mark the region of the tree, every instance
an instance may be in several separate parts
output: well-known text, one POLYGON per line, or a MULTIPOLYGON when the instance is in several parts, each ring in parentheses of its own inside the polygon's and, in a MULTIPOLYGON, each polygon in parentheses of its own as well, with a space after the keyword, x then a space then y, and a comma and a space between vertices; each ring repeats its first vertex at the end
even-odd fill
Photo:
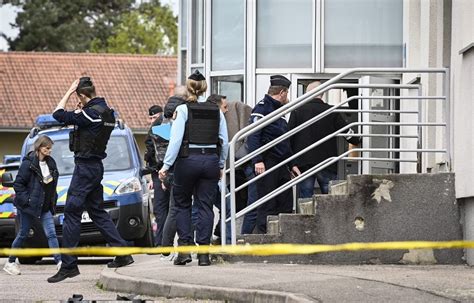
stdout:
POLYGON ((92 44, 91 51, 96 52, 121 53, 148 54, 175 54, 177 49, 177 37, 178 33, 177 24, 177 20, 169 6, 162 6, 160 1, 155 0, 149 2, 143 3, 136 9, 122 15, 121 21, 114 29, 114 35, 109 36, 105 44, 95 39, 92 44))
POLYGON ((22 8, 18 15, 13 26, 19 29, 18 37, 11 39, 2 35, 8 42, 10 50, 23 51, 51 51, 74 52, 83 52, 89 50, 93 39, 96 46, 105 47, 108 39, 113 33, 113 29, 118 23, 122 14, 131 8, 134 0, 115 0, 111 1, 101 0, 6 0, 2 1, 22 8))

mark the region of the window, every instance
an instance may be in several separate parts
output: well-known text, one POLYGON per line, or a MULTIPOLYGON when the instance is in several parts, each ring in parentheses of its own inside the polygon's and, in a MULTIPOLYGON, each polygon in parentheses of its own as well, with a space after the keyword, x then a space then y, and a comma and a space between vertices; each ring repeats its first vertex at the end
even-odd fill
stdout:
POLYGON ((346 68, 353 67, 401 67, 403 63, 403 0, 326 0, 324 5, 325 9, 324 18, 324 67, 346 68))
POLYGON ((257 68, 311 68, 313 60, 312 44, 313 38, 313 0, 258 0, 257 5, 257 68))
MULTIPOLYGON (((106 149, 107 157, 103 160, 104 170, 107 171, 113 171, 131 169, 131 161, 132 161, 127 142, 126 137, 122 136, 111 136, 106 149)), ((58 169, 59 175, 71 175, 74 170, 74 154, 69 149, 69 140, 55 140, 54 143, 51 156, 55 159, 58 169)), ((32 150, 34 146, 30 145, 27 150, 32 150)))
POLYGON ((243 75, 238 75, 234 76, 212 77, 212 90, 214 94, 226 95, 228 101, 244 101, 243 98, 244 89, 243 82, 243 75))
POLYGON ((180 13, 180 20, 181 40, 181 48, 186 48, 187 46, 187 26, 188 18, 187 13, 188 5, 188 0, 181 0, 180 13))
POLYGON ((211 40, 212 50, 212 63, 211 68, 213 71, 232 70, 242 70, 244 67, 244 52, 245 48, 244 43, 245 1, 239 0, 212 0, 212 36, 211 40))
POLYGON ((190 2, 192 6, 192 37, 192 41, 191 64, 199 64, 204 62, 204 0, 194 0, 190 2))

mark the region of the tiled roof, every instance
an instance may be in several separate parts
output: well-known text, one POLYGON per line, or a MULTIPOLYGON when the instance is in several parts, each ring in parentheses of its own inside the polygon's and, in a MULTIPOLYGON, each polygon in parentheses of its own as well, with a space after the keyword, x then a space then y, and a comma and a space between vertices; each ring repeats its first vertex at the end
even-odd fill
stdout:
MULTIPOLYGON (((8 52, 0 53, 0 129, 27 129, 31 128, 38 114, 51 113, 74 80, 81 76, 90 76, 95 83, 97 95, 105 97, 109 105, 115 109, 128 126, 135 130, 144 130, 148 126, 147 116, 149 107, 154 104, 164 105, 176 81, 177 63, 176 57, 166 56, 75 53, 8 52)), ((72 109, 77 101, 76 97, 72 95, 67 108, 72 109)))

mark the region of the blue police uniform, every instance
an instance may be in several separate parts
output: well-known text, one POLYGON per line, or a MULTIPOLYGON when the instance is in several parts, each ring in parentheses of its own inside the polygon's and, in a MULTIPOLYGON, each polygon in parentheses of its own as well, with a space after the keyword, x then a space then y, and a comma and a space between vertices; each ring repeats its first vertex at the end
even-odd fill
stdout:
MULTIPOLYGON (((219 155, 217 152, 218 148, 217 144, 189 144, 188 155, 183 157, 179 155, 185 135, 186 125, 189 119, 189 104, 183 104, 176 108, 177 117, 172 125, 169 145, 164 160, 163 170, 167 170, 174 164, 174 177, 172 194, 175 202, 177 229, 180 245, 194 245, 191 221, 192 195, 194 199, 194 203, 198 205, 198 209, 196 229, 196 243, 203 245, 209 245, 212 233, 214 214, 212 209, 216 194, 220 171, 224 166, 228 151, 228 138, 225 118, 221 111, 215 106, 219 113, 218 132, 218 137, 221 144, 219 155)), ((193 128, 190 124, 189 129, 193 128)))
MULTIPOLYGON (((257 212, 256 233, 266 233, 266 221, 268 215, 275 215, 279 213, 291 213, 293 208, 292 197, 291 190, 287 190, 276 197, 271 199, 257 208, 257 212)), ((251 152, 282 135, 287 132, 288 128, 287 120, 283 117, 273 122, 262 129, 250 135, 247 140, 248 149, 251 152)), ((281 185, 289 181, 290 177, 289 168, 293 167, 294 163, 291 160, 288 166, 283 166, 270 173, 257 181, 257 190, 259 199, 263 197, 281 185)), ((261 154, 256 156, 252 159, 252 164, 263 162, 265 165, 265 170, 268 170, 292 155, 290 141, 287 139, 261 154)), ((250 119, 250 123, 254 123, 268 114, 278 109, 283 104, 266 94, 264 99, 257 103, 252 112, 250 119)))
MULTIPOLYGON (((63 237, 62 246, 66 248, 76 247, 79 243, 82 213, 85 209, 93 221, 100 231, 103 236, 110 246, 127 246, 127 244, 120 235, 110 217, 103 207, 103 188, 101 184, 103 177, 104 170, 102 160, 107 156, 105 152, 105 145, 103 150, 97 150, 93 148, 90 150, 75 151, 75 166, 67 196, 67 200, 65 205, 63 229, 63 237)), ((69 112, 62 109, 58 109, 52 114, 55 119, 68 125, 75 125, 77 133, 93 136, 91 138, 100 134, 104 124, 99 111, 102 109, 109 109, 104 99, 98 97, 90 100, 83 108, 81 112, 69 112)), ((70 255, 63 255, 62 258, 63 263, 61 268, 72 269, 77 268, 77 257, 70 255)), ((92 142, 84 142, 86 138, 82 138, 82 144, 89 144, 92 142)), ((106 145, 109 137, 104 139, 106 145)))

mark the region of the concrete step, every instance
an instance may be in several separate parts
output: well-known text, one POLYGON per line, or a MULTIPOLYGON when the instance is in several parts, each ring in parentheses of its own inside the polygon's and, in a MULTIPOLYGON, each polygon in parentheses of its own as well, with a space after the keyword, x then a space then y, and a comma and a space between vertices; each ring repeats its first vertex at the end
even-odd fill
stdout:
POLYGON ((298 212, 299 214, 312 215, 314 214, 314 202, 313 198, 301 198, 303 199, 298 199, 298 212))
POLYGON ((347 181, 345 180, 333 180, 335 181, 330 181, 329 186, 329 194, 332 195, 344 195, 348 193, 347 181))
MULTIPOLYGON (((252 244, 275 243, 334 244, 358 242, 413 241, 442 241, 463 239, 459 206, 456 202, 454 190, 454 173, 436 174, 390 175, 375 175, 349 176, 347 184, 347 194, 325 195, 314 195, 312 201, 300 201, 300 214, 285 214, 269 217, 269 235, 245 235, 239 243, 252 244)), ((463 264, 463 250, 429 250, 424 252, 403 250, 387 250, 380 251, 340 252, 301 256, 302 255, 271 257, 263 258, 268 262, 346 264, 374 263, 378 264, 411 263, 463 264)), ((261 262, 262 258, 255 258, 256 262, 261 262)))

